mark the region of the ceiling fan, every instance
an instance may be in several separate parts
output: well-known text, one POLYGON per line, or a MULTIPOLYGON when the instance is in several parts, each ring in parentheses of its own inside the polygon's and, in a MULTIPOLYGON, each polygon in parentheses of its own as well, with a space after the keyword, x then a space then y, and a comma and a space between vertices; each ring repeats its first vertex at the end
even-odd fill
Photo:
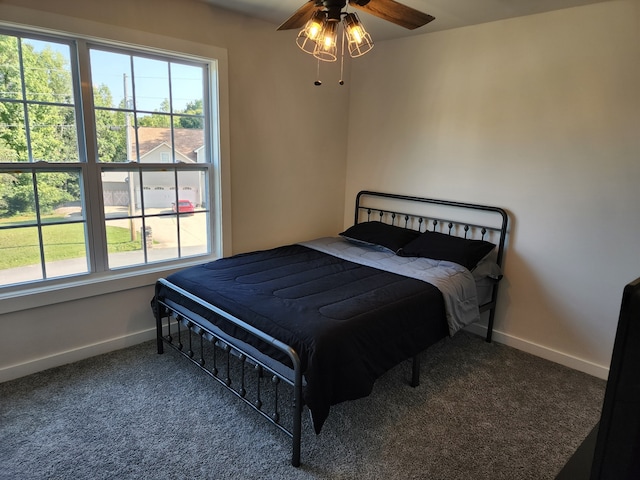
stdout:
MULTIPOLYGON (((297 45, 305 52, 311 54, 320 61, 334 62, 339 58, 343 61, 345 48, 347 48, 351 57, 358 57, 370 51, 374 45, 370 35, 364 28, 356 13, 350 13, 342 10, 348 5, 405 28, 413 30, 433 21, 435 17, 399 3, 394 0, 309 0, 280 26, 277 30, 285 30, 301 28, 296 39, 297 45), (342 48, 340 53, 337 48, 338 36, 338 26, 342 22, 342 48)), ((321 85, 320 81, 316 80, 315 85, 321 85)), ((341 64, 341 77, 343 68, 341 64)), ((344 83, 341 78, 340 84, 344 83)))
MULTIPOLYGON (((348 0, 348 4, 351 6, 390 22, 411 30, 418 28, 434 20, 434 17, 392 0, 348 0)), ((314 12, 320 9, 327 13, 327 18, 339 21, 342 9, 346 6, 347 0, 309 0, 277 29, 282 30, 301 28, 312 16, 314 12)))

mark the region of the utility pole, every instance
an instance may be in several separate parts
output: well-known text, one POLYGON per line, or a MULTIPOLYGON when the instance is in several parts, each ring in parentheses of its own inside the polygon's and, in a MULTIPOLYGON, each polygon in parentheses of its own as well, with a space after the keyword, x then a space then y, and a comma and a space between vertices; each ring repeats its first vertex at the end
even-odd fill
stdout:
MULTIPOLYGON (((137 232, 134 223, 133 216, 134 212, 135 192, 134 177, 129 169, 128 174, 129 201, 128 207, 130 235, 131 241, 137 241, 137 232)), ((125 129, 126 133, 125 137, 126 145, 126 160, 131 163, 131 159, 130 116, 129 112, 125 110, 125 129)), ((124 106, 127 110, 129 106, 129 101, 127 83, 127 75, 123 73, 124 91, 124 106)))

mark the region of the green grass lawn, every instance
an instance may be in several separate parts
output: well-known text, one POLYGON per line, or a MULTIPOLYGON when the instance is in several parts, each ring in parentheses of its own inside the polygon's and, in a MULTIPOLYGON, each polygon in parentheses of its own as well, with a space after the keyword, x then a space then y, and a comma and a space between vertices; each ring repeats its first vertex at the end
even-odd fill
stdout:
MULTIPOLYGON (((0 270, 36 264, 40 264, 40 254, 37 228, 33 227, 0 230, 0 270)), ((47 262, 83 257, 86 256, 84 224, 80 223, 72 223, 70 224, 47 225, 43 226, 43 237, 45 245, 45 257, 47 262)), ((108 252, 118 252, 141 250, 141 241, 131 241, 130 231, 126 228, 107 226, 108 252)), ((16 222, 15 217, 10 220, 14 226, 16 222)))

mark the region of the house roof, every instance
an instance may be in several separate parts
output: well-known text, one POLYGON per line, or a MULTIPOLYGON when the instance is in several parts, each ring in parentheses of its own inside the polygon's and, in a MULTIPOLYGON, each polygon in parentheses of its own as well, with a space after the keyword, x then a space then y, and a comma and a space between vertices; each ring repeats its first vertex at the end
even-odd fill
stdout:
MULTIPOLYGON (((175 146, 175 150, 189 159, 195 162, 197 161, 196 151, 204 146, 203 129, 194 129, 174 128, 173 133, 175 146)), ((138 127, 137 132, 140 158, 144 156, 163 143, 171 147, 171 129, 158 127, 138 127)))

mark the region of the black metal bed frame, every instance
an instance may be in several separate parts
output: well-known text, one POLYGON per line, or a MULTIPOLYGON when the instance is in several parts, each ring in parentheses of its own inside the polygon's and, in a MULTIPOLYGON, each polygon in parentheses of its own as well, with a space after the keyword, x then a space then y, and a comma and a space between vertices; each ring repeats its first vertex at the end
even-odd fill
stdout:
MULTIPOLYGON (((176 286, 164 279, 159 279, 156 285, 155 307, 158 353, 163 354, 165 343, 180 353, 291 438, 292 444, 291 464, 296 467, 300 466, 303 401, 302 394, 304 379, 298 354, 292 347, 257 329, 238 318, 176 286), (163 286, 169 288, 213 313, 221 320, 240 328, 254 339, 280 351, 288 357, 291 365, 287 366, 270 358, 255 347, 227 334, 202 317, 173 302, 162 297, 160 291, 163 286), (280 409, 282 402, 281 384, 288 385, 292 391, 290 410, 285 416, 280 409), (262 399, 264 390, 270 390, 272 400, 267 402, 262 399), (255 394, 250 397, 248 387, 250 382, 255 394), (232 371, 240 376, 239 380, 231 378, 232 371), (247 375, 253 375, 254 381, 247 382, 247 375)), ((483 239, 491 231, 498 235, 496 262, 502 267, 508 218, 506 212, 501 208, 458 202, 367 191, 360 191, 356 197, 355 214, 355 223, 359 223, 362 215, 392 224, 404 220, 404 227, 422 231, 430 224, 434 231, 445 228, 449 234, 456 234, 461 228, 466 239, 478 231, 483 239), (500 215, 501 219, 499 226, 484 226, 390 210, 363 204, 366 197, 490 212, 500 215)), ((491 300, 480 306, 480 312, 489 311, 486 341, 491 342, 498 287, 497 283, 493 288, 491 300)), ((411 386, 419 385, 419 355, 412 359, 411 386)))
MULTIPOLYGON (((354 223, 359 223, 362 212, 366 213, 367 220, 372 220, 372 214, 377 212, 378 220, 392 224, 396 224, 405 228, 411 228, 412 222, 417 224, 414 229, 420 231, 426 231, 431 224, 431 230, 454 235, 461 229, 464 235, 456 235, 465 238, 473 238, 475 232, 479 238, 484 240, 493 231, 498 237, 496 256, 496 263, 501 267, 503 266, 504 254, 508 223, 508 216, 506 211, 499 207, 444 200, 401 195, 369 191, 362 191, 357 194, 354 223), (489 212, 497 215, 500 221, 493 226, 473 224, 468 222, 438 218, 433 216, 425 216, 370 207, 361 205, 362 197, 375 197, 464 209, 489 212), (404 225, 399 224, 404 220, 404 225)), ((499 283, 493 284, 491 300, 479 306, 481 313, 489 311, 486 340, 491 343, 499 283)))

